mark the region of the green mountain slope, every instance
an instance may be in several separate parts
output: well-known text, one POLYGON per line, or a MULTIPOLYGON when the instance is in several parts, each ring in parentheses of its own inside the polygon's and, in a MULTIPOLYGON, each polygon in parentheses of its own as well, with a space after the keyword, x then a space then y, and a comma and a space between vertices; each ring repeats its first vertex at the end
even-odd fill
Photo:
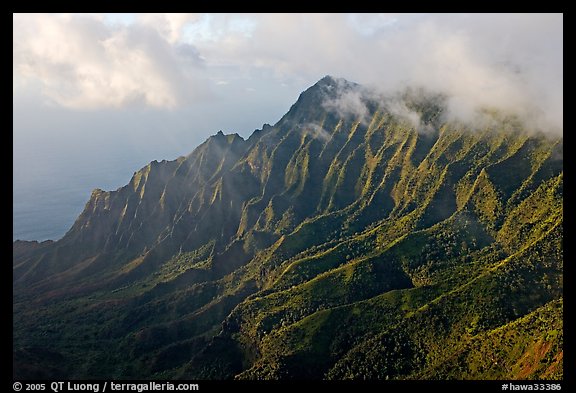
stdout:
POLYGON ((15 242, 13 262, 14 304, 14 378, 380 379, 457 379, 562 378, 563 198, 563 138, 527 130, 517 118, 490 111, 480 128, 446 120, 445 97, 414 89, 391 97, 381 97, 354 83, 327 76, 304 92, 278 124, 254 132, 247 140, 218 132, 187 156, 173 161, 153 162, 135 173, 129 184, 115 191, 95 190, 75 224, 60 241, 40 243, 15 242))

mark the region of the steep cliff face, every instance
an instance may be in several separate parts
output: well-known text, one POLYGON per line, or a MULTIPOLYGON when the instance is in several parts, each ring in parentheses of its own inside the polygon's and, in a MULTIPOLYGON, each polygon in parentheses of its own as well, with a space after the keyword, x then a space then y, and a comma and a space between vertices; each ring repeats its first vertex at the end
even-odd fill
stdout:
POLYGON ((265 378, 477 378, 559 377, 562 369, 562 228, 563 138, 526 131, 516 118, 495 113, 480 128, 446 120, 443 96, 412 89, 392 97, 383 97, 345 80, 326 77, 304 92, 278 124, 255 131, 248 140, 218 132, 188 155, 173 161, 153 162, 135 173, 128 185, 111 192, 95 190, 81 215, 62 240, 48 244, 14 243, 14 318, 15 376, 121 377, 265 378), (501 362, 518 365, 515 375, 500 372, 483 364, 488 342, 502 342, 501 362), (519 330, 538 314, 540 341, 529 343, 519 330), (533 351, 546 349, 545 367, 524 367, 533 351), (58 357, 57 369, 43 366, 58 357), (105 348, 113 346, 119 350, 109 354, 105 348))

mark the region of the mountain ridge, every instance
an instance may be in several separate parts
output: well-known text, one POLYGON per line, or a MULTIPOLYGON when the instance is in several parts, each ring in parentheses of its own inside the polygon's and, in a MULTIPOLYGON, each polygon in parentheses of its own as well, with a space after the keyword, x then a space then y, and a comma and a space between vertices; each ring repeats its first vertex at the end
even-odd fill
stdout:
MULTIPOLYGON (((52 372, 51 376, 135 378, 254 379, 440 378, 509 377, 503 374, 487 374, 464 362, 456 372, 448 359, 471 352, 483 354, 482 340, 495 339, 487 333, 499 327, 515 330, 523 317, 544 308, 552 330, 558 330, 557 307, 549 306, 562 299, 562 230, 563 138, 526 132, 516 118, 503 116, 475 131, 447 119, 444 96, 413 89, 388 99, 354 83, 326 76, 301 94, 294 105, 274 126, 265 125, 246 139, 219 131, 187 155, 172 161, 154 161, 135 173, 128 184, 114 191, 94 190, 81 215, 61 240, 44 244, 13 243, 15 377, 37 376, 48 358, 58 357, 61 368, 52 372), (115 346, 117 354, 96 349, 96 342, 115 346), (77 338, 71 329, 77 319, 86 339, 77 338), (386 350, 374 352, 375 342, 386 350), (420 326, 436 326, 430 333, 420 326), (537 288, 537 296, 526 291, 537 288)), ((561 378, 561 345, 555 344, 556 372, 536 368, 524 378, 561 378)), ((561 344, 561 332, 553 337, 561 344)))

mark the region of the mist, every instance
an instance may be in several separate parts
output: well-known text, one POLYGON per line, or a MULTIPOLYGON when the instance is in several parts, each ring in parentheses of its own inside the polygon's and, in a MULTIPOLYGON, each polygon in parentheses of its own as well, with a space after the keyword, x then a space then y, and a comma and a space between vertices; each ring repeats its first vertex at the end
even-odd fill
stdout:
MULTIPOLYGON (((414 86, 447 95, 451 117, 468 121, 475 118, 478 108, 492 108, 515 113, 544 130, 561 134, 563 130, 563 14, 357 14, 353 15, 331 14, 283 14, 275 15, 243 16, 256 22, 245 40, 242 34, 205 44, 201 52, 214 56, 222 63, 233 64, 241 69, 251 67, 270 71, 279 78, 307 78, 310 84, 327 74, 353 81, 387 94, 414 86)), ((213 17, 210 23, 225 32, 233 17, 213 17)))
MULTIPOLYGON (((112 18, 108 15, 24 15, 14 14, 14 94, 24 86, 36 85, 36 93, 55 105, 79 109, 107 109, 122 110, 135 107, 148 107, 171 110, 205 104, 233 106, 231 98, 240 105, 255 92, 263 93, 257 106, 264 105, 288 87, 291 93, 302 90, 327 74, 345 78, 384 92, 394 91, 410 86, 418 86, 448 95, 451 113, 456 117, 468 118, 480 107, 493 107, 515 112, 547 127, 562 131, 563 97, 563 14, 177 14, 131 14, 112 18)), ((261 115, 261 111, 244 113, 244 118, 261 115)))

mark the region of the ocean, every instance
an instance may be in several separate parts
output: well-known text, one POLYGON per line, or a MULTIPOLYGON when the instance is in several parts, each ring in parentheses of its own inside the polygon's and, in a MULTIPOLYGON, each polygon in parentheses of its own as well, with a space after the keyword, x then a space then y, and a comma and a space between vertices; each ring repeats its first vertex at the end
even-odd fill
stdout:
POLYGON ((63 168, 58 165, 48 165, 36 174, 27 173, 25 177, 19 176, 14 172, 13 189, 13 240, 58 240, 68 231, 88 201, 93 189, 98 188, 106 190, 114 190, 128 183, 133 173, 151 161, 143 157, 123 157, 119 156, 114 159, 103 160, 97 163, 84 161, 63 168))
POLYGON ((40 154, 35 153, 27 156, 14 150, 13 184, 13 240, 58 240, 69 230, 89 199, 93 189, 98 188, 108 191, 117 189, 127 184, 135 172, 154 160, 172 160, 181 155, 189 154, 194 148, 175 148, 151 144, 150 148, 129 149, 123 144, 121 149, 110 146, 106 148, 99 147, 89 152, 74 150, 53 148, 40 154))

